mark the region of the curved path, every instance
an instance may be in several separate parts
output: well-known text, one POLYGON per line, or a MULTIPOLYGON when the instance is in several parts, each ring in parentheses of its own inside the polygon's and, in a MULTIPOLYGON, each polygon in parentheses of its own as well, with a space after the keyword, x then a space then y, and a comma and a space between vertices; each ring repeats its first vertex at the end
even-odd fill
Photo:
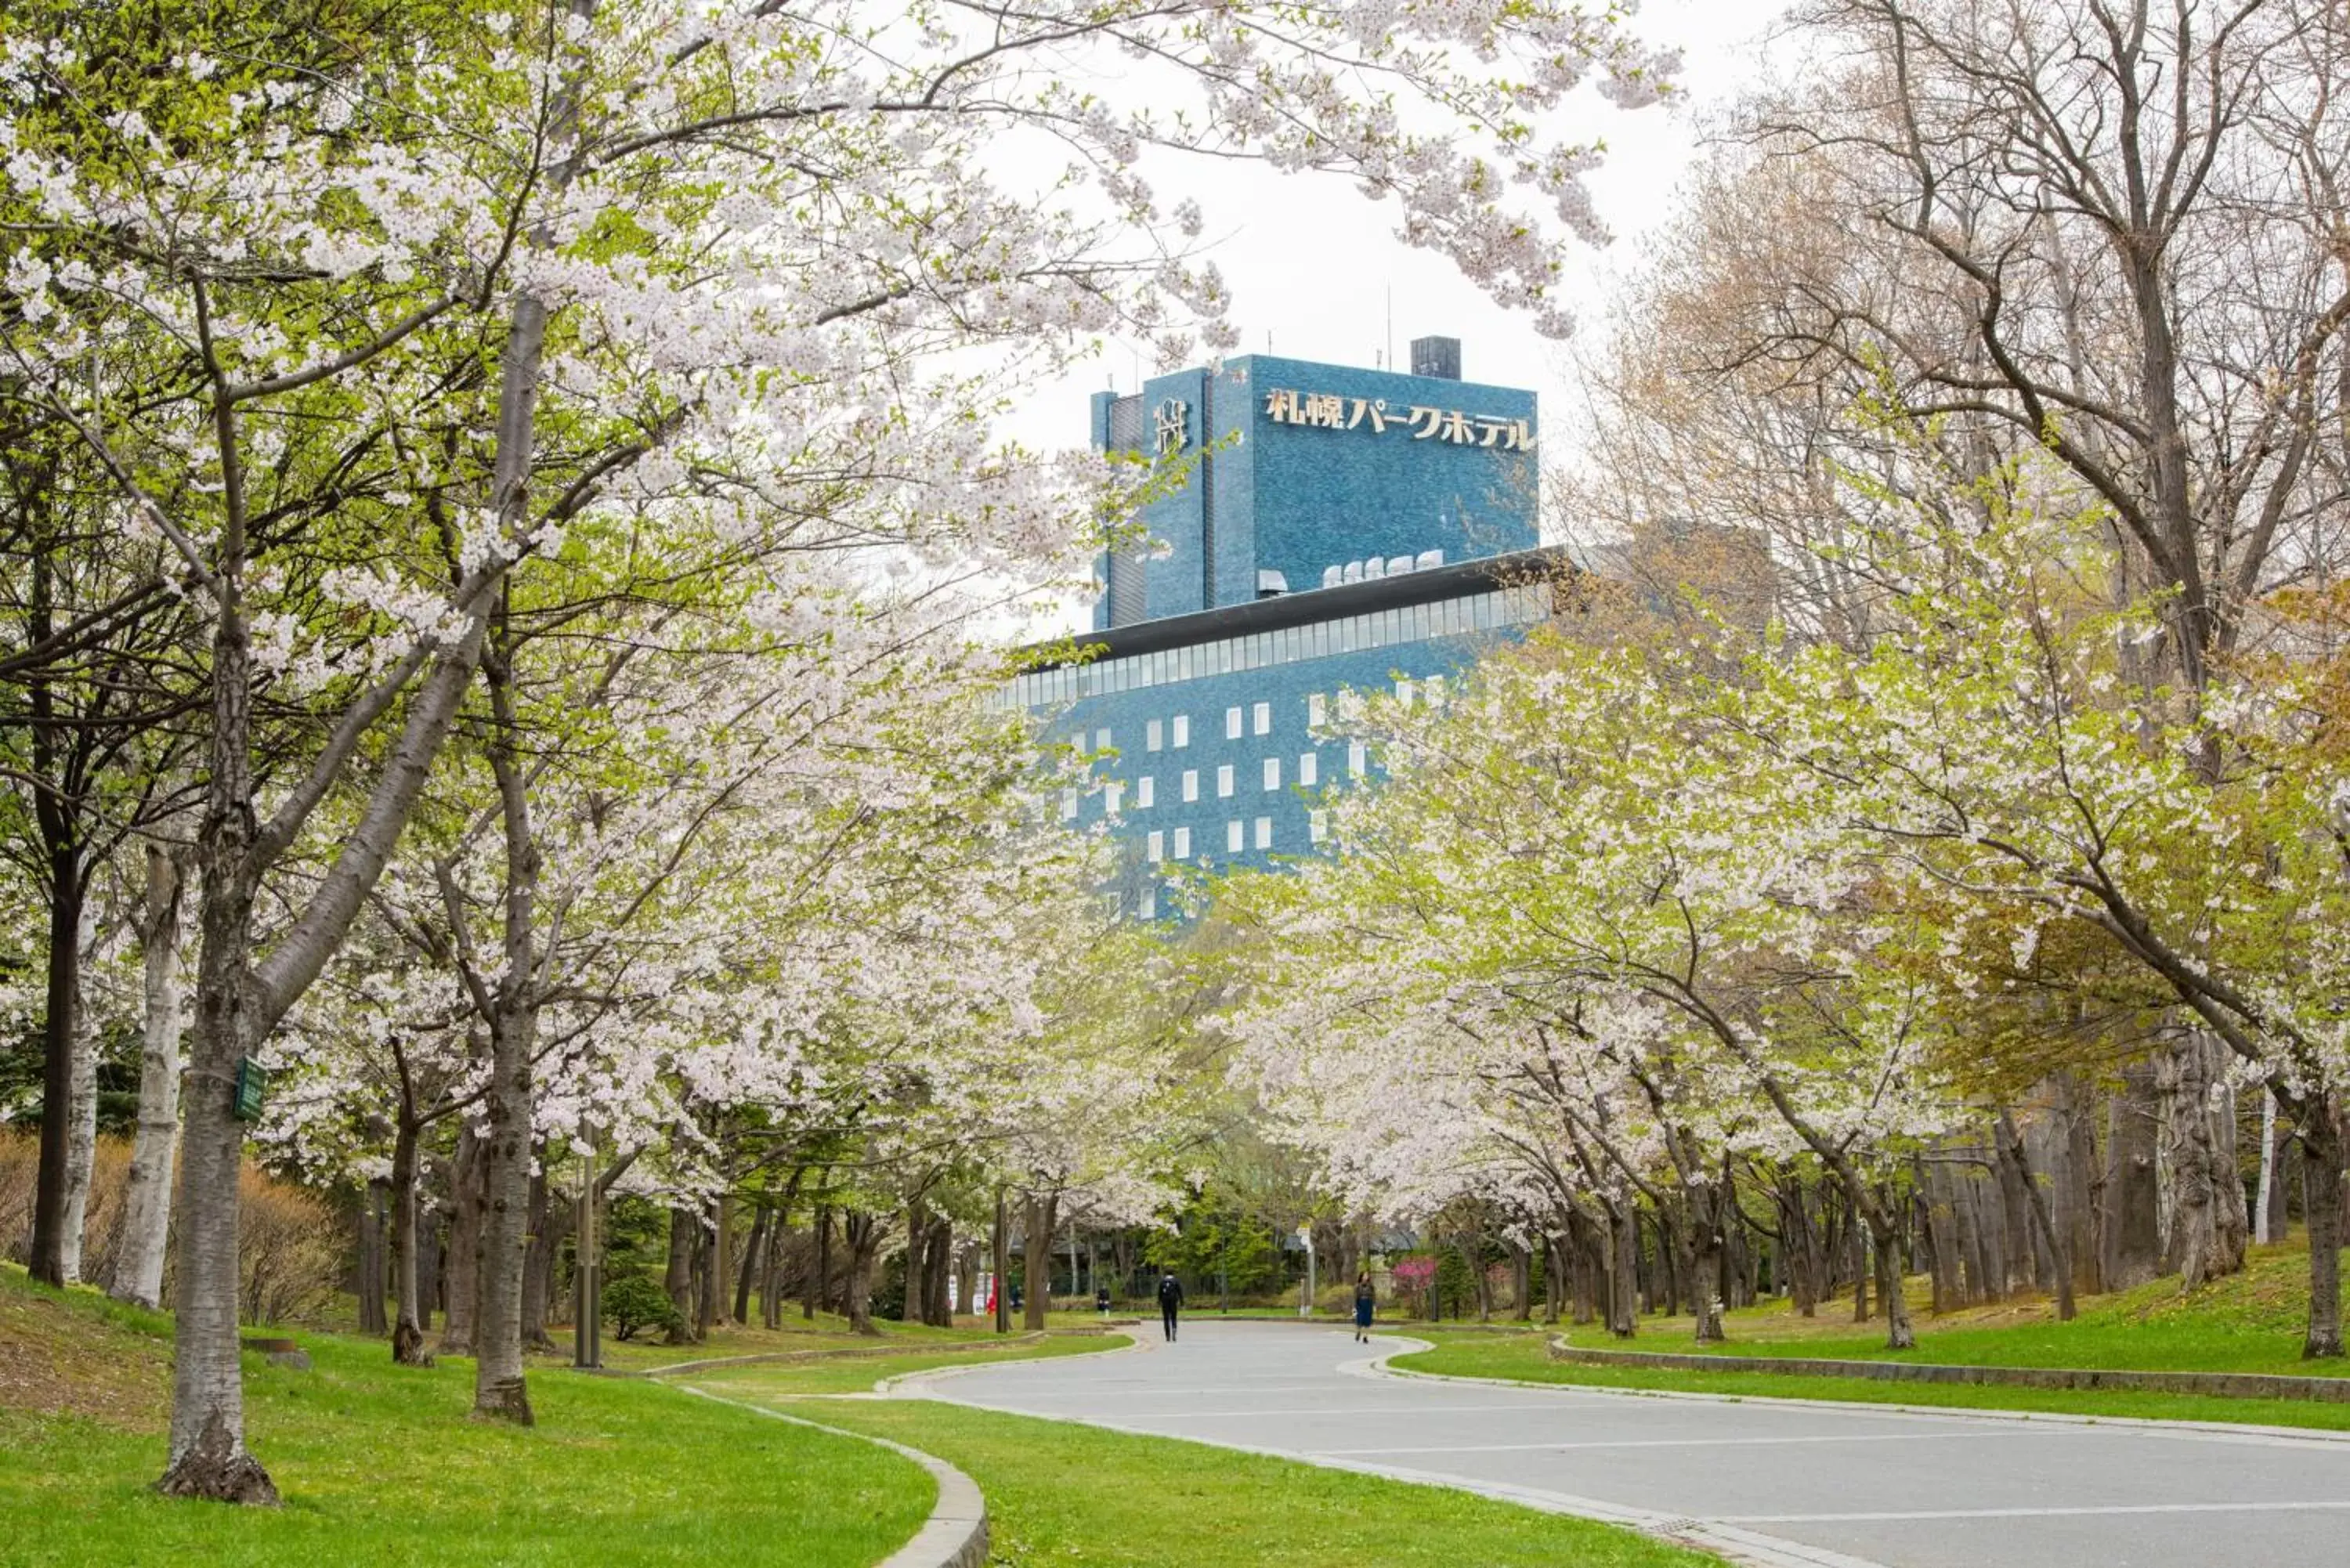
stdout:
POLYGON ((1151 1334, 1141 1353, 1004 1364, 904 1390, 949 1402, 1212 1443, 1468 1490, 1664 1532, 1751 1563, 1840 1568, 2198 1568, 2224 1563, 2350 1563, 2350 1436, 2190 1428, 1533 1387, 1388 1375, 1376 1363, 1411 1343, 1387 1338, 1367 1350, 1342 1329, 1196 1321, 1170 1346, 1151 1334))

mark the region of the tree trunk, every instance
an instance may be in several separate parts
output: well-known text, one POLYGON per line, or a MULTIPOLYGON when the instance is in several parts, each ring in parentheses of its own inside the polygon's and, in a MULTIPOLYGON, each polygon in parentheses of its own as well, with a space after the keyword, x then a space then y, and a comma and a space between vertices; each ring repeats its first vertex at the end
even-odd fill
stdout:
POLYGON ((1999 1115, 1998 1129, 2008 1147, 2011 1158, 2021 1179, 2033 1218, 2053 1258, 2052 1275, 2056 1287, 2058 1321, 2072 1321, 2077 1314, 2070 1258, 2067 1254, 2069 1241, 2054 1223, 2045 1195, 2032 1173, 2023 1140, 2008 1113, 2003 1108, 1999 1115))
POLYGON ((460 1128, 455 1156, 450 1168, 448 1235, 442 1292, 445 1316, 438 1350, 443 1355, 472 1355, 475 1346, 479 1301, 484 1191, 481 1139, 467 1124, 460 1128))
POLYGON ((243 618, 233 604, 219 611, 213 665, 213 774, 200 845, 203 870, 199 903, 200 949, 190 1069, 186 1079, 176 1254, 172 1415, 169 1460, 158 1489, 168 1495, 274 1506, 279 1499, 269 1476, 244 1446, 238 1322, 238 1181, 244 1134, 234 1111, 236 1065, 255 1044, 249 962, 252 911, 260 870, 247 852, 257 831, 246 756, 250 671, 243 618))
POLYGON ((846 1307, 851 1331, 858 1334, 879 1336, 871 1316, 872 1274, 881 1239, 881 1222, 870 1214, 851 1210, 845 1216, 844 1237, 850 1250, 846 1307))
POLYGON ((2156 1158, 2157 1107, 2152 1067, 2138 1062, 2123 1069, 2123 1090, 2109 1099, 2107 1149, 2103 1196, 2102 1284, 2108 1291, 2126 1290, 2153 1279, 2160 1264, 2156 1158))
POLYGON ((1726 1339, 1721 1302, 1717 1293, 1725 1242, 1723 1225, 1726 1193, 1721 1187, 1695 1189, 1689 1193, 1687 1292, 1694 1321, 1694 1340, 1699 1344, 1720 1343, 1726 1339))
POLYGON ((394 1362, 402 1365, 431 1365, 423 1346, 425 1323, 421 1314, 420 1245, 420 1206, 417 1178, 418 1147, 421 1129, 413 1118, 402 1114, 396 1126, 390 1189, 392 1241, 391 1259, 394 1306, 392 1349, 394 1362))
POLYGON ((2339 1270, 2345 1153, 2342 1122, 2334 1096, 2313 1096, 2303 1102, 2300 1139, 2304 1150, 2303 1167, 2308 1185, 2309 1306, 2303 1356, 2311 1359, 2338 1357, 2345 1354, 2339 1270))
POLYGON ((522 1278, 521 1341, 525 1350, 553 1354, 557 1348, 548 1330, 549 1311, 555 1297, 555 1262, 559 1248, 576 1222, 576 1203, 553 1201, 546 1173, 546 1148, 543 1138, 533 1143, 535 1168, 529 1181, 526 1248, 522 1278))
POLYGON ((1606 1200, 1610 1252, 1607 1271, 1608 1330, 1614 1337, 1627 1340, 1636 1337, 1638 1309, 1639 1244, 1637 1215, 1628 1199, 1617 1192, 1606 1200))
POLYGON ((2055 1084, 2057 1115, 2061 1118, 2064 1154, 2060 1189, 2074 1292, 2078 1293, 2101 1293, 2104 1264, 2099 1220, 2104 1179, 2097 1159, 2092 1103, 2074 1074, 2058 1074, 2055 1084))
MULTIPOLYGON (((95 1160, 98 1048, 94 1023, 82 997, 78 975, 72 1009, 70 1124, 66 1171, 66 1209, 59 1238, 62 1273, 68 1283, 79 1283, 84 1279, 88 1207, 95 1160)), ((76 952, 87 952, 94 943, 94 910, 84 901, 76 952)))
MULTIPOLYGON (((1532 1318, 1532 1257, 1528 1248, 1513 1242, 1512 1246, 1513 1281, 1513 1315, 1518 1322, 1530 1322, 1532 1318)), ((1351 1279, 1341 1270, 1341 1280, 1351 1279)))
MULTIPOLYGON (((492 1032, 492 1079, 484 1102, 489 1125, 477 1151, 480 1193, 473 1335, 477 1349, 474 1416, 533 1425, 524 1364, 523 1288, 531 1229, 533 1125, 535 1113, 532 1059, 536 1026, 536 1007, 524 1003, 505 1012, 492 1032)), ((516 983, 530 983, 526 972, 516 983)))
POLYGON ((1004 1190, 999 1187, 996 1198, 992 1240, 992 1257, 994 1332, 1000 1334, 1010 1333, 1010 1317, 1008 1282, 1009 1253, 1008 1203, 1004 1190))
MULTIPOLYGON (((167 847, 151 842, 146 848, 143 909, 139 929, 142 956, 143 1026, 136 1134, 124 1200, 124 1217, 109 1293, 117 1299, 151 1308, 159 1306, 168 1243, 178 1144, 183 990, 181 978, 182 860, 167 847)), ((381 1331, 382 1302, 378 1290, 373 1333, 381 1331)))
POLYGON ((812 1320, 819 1307, 828 1305, 829 1246, 832 1225, 832 1213, 828 1205, 819 1205, 816 1211, 816 1223, 812 1242, 812 1261, 803 1298, 803 1320, 812 1320))
POLYGON ((1051 1241, 1056 1220, 1058 1194, 1040 1199, 1032 1195, 1025 1199, 1024 1276, 1025 1289, 1024 1305, 1024 1326, 1030 1332, 1041 1331, 1047 1326, 1050 1295, 1051 1241))
POLYGON ((693 1328, 698 1308, 693 1287, 693 1256, 699 1228, 698 1216, 683 1207, 671 1207, 664 1287, 676 1314, 666 1342, 675 1345, 692 1343, 695 1337, 693 1328))
POLYGON ((760 1266, 768 1231, 770 1217, 767 1205, 760 1203, 755 1210, 753 1227, 744 1246, 733 1306, 733 1321, 742 1324, 748 1324, 753 1280, 760 1266))
POLYGON ((951 1327, 952 1324, 951 1287, 953 1270, 954 1244, 952 1221, 943 1215, 932 1219, 927 1251, 923 1322, 931 1326, 951 1327))
POLYGON ((926 1248, 929 1233, 929 1217, 927 1208, 919 1194, 910 1199, 907 1210, 907 1248, 904 1262, 905 1287, 901 1299, 899 1314, 899 1321, 911 1324, 921 1321, 924 1314, 922 1293, 928 1265, 926 1248))
POLYGON ((73 1280, 78 1259, 78 1236, 69 1219, 73 1206, 71 1168, 77 1115, 74 1105, 81 994, 79 978, 86 873, 80 850, 69 843, 51 849, 48 858, 49 914, 46 969, 43 1105, 30 1269, 33 1279, 61 1288, 73 1280))

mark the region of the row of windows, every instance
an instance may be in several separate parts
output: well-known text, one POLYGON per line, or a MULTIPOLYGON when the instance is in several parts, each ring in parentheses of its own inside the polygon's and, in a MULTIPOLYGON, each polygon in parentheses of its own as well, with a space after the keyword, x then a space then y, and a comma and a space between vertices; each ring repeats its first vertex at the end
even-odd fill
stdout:
MULTIPOLYGON (((1318 753, 1306 752, 1297 757, 1293 782, 1300 788, 1315 788, 1320 784, 1318 753)), ((1263 758, 1260 767, 1261 790, 1273 793, 1284 788, 1284 764, 1280 757, 1263 758)), ((1156 775, 1144 774, 1132 781, 1134 810, 1149 809, 1156 805, 1156 775)), ((1106 813, 1117 816, 1126 809, 1127 783, 1114 780, 1103 785, 1106 813)), ((1191 768, 1181 772, 1179 782, 1180 801, 1192 804, 1201 798, 1201 771, 1191 768)), ((1231 798, 1236 792, 1236 767, 1232 764, 1222 764, 1215 771, 1215 793, 1218 798, 1231 798)), ((1367 751, 1364 742, 1348 742, 1348 773, 1359 776, 1367 767, 1367 751)), ((1063 792, 1062 811, 1065 818, 1076 816, 1081 792, 1071 788, 1063 792)))
MULTIPOLYGON (((1170 721, 1148 720, 1145 725, 1145 752, 1159 753, 1170 724, 1174 749, 1189 748, 1189 717, 1178 714, 1170 721)), ((1400 677, 1394 682, 1398 699, 1408 707, 1413 703, 1423 687, 1430 704, 1442 704, 1446 678, 1437 674, 1420 681, 1400 677)), ((1248 727, 1259 737, 1270 735, 1273 727, 1272 702, 1259 700, 1250 706, 1248 727)), ((1315 692, 1306 697, 1308 731, 1320 731, 1327 723, 1327 699, 1326 693, 1315 692)), ((1243 737, 1243 709, 1237 705, 1226 709, 1225 738, 1239 740, 1243 737)), ((1102 725, 1092 732, 1092 751, 1105 754, 1113 748, 1114 730, 1102 725)), ((1087 737, 1082 730, 1071 733, 1067 742, 1082 749, 1087 737)))
MULTIPOLYGON (((1241 853, 1250 847, 1262 851, 1274 848, 1273 818, 1261 815, 1246 824, 1237 817, 1225 823, 1225 848, 1228 853, 1241 853)), ((1190 860, 1192 853, 1191 829, 1179 826, 1170 833, 1155 830, 1147 835, 1146 857, 1153 865, 1168 862, 1171 839, 1172 860, 1190 860)), ((1326 836, 1326 813, 1317 808, 1308 814, 1308 834, 1312 844, 1322 844, 1326 836)))
MULTIPOLYGON (((998 700, 1002 704, 1026 707, 1062 704, 1087 698, 1442 637, 1465 635, 1546 619, 1551 601, 1548 584, 1534 584, 1202 643, 1184 648, 1032 672, 1016 677, 998 700)), ((1177 747, 1188 743, 1187 732, 1174 741, 1177 747)))

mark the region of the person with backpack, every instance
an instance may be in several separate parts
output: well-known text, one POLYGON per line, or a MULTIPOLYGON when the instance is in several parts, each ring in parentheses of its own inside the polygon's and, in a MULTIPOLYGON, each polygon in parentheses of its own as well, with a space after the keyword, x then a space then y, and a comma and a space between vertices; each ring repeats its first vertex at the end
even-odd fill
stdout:
POLYGON ((1164 1273, 1158 1288, 1158 1299, 1161 1309, 1164 1335, 1167 1342, 1171 1343, 1177 1339, 1179 1312, 1183 1300, 1183 1289, 1170 1270, 1164 1273))
POLYGON ((1354 1294, 1355 1336, 1357 1343, 1368 1343, 1368 1330, 1372 1324, 1375 1303, 1375 1291, 1368 1271, 1364 1271, 1358 1276, 1354 1294))

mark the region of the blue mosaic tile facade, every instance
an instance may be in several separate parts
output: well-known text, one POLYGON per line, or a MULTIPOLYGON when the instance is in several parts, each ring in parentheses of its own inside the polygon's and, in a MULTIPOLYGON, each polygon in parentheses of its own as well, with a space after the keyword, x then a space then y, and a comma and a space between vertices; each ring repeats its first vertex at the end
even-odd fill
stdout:
MULTIPOLYGON (((1452 563, 1522 551, 1535 545, 1537 400, 1534 392, 1439 378, 1251 355, 1145 381, 1128 448, 1183 465, 1181 489, 1145 508, 1142 522, 1165 556, 1139 564, 1146 580, 1144 618, 1158 618, 1255 599, 1260 571, 1281 572, 1291 592, 1318 587, 1326 566, 1439 550, 1452 563), (1180 430, 1179 441, 1161 441, 1166 426, 1180 430)), ((1112 433, 1115 394, 1095 395, 1091 435, 1098 450, 1122 445, 1112 433)), ((1106 596, 1095 628, 1110 626, 1106 596)))
POLYGON ((1426 698, 1493 646, 1548 616, 1555 553, 1536 550, 1535 398, 1532 392, 1425 376, 1255 356, 1149 379, 1138 396, 1095 395, 1093 444, 1181 465, 1182 486, 1149 507, 1143 521, 1164 554, 1105 559, 1092 658, 1022 676, 1007 697, 1044 715, 1050 735, 1094 757, 1092 787, 1066 793, 1065 815, 1114 833, 1124 853, 1118 893, 1129 911, 1156 918, 1170 866, 1263 867, 1317 850, 1322 798, 1374 765, 1360 748, 1319 728, 1347 688, 1426 698), (1325 568, 1399 556, 1414 569, 1324 587, 1325 568), (1259 572, 1279 572, 1288 592, 1261 597, 1259 572))

